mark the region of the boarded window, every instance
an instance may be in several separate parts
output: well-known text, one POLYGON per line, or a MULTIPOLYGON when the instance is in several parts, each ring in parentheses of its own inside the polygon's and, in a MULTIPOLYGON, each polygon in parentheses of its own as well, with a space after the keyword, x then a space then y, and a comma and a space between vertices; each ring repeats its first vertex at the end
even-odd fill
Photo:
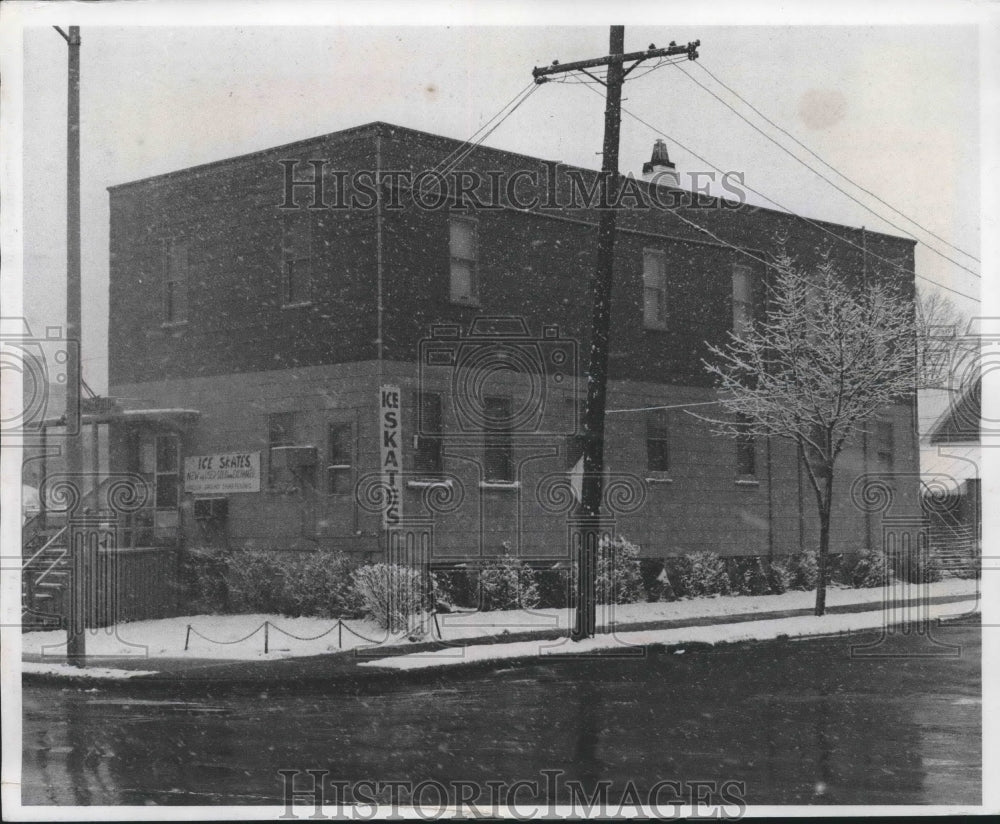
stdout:
POLYGON ((414 454, 414 472, 436 476, 443 472, 443 430, 442 403, 440 394, 419 391, 415 393, 414 404, 419 416, 414 454))
POLYGON ((352 491, 353 471, 353 457, 354 445, 352 427, 350 423, 337 423, 329 425, 328 438, 327 488, 329 494, 348 494, 352 491))
POLYGON ((514 482, 514 476, 510 424, 510 399, 493 397, 485 399, 484 410, 486 420, 493 423, 485 434, 484 471, 486 481, 501 482, 514 482))
POLYGON ((282 256, 283 288, 283 304, 290 305, 308 303, 312 298, 312 216, 307 213, 285 216, 283 227, 282 256))
POLYGON ((186 241, 176 239, 166 242, 164 272, 164 320, 168 323, 179 323, 187 320, 188 304, 189 247, 186 241))
POLYGON ((644 250, 643 263, 644 305, 644 323, 647 328, 660 329, 666 328, 666 265, 665 254, 661 251, 648 249, 644 250))
POLYGON ((647 415, 646 426, 646 438, 647 466, 650 471, 665 472, 669 470, 669 434, 667 410, 651 410, 647 415))
POLYGON ((742 335, 751 328, 754 317, 754 309, 752 271, 748 266, 738 264, 734 266, 732 279, 733 295, 733 330, 736 335, 742 335))
POLYGON ((477 227, 475 222, 468 219, 452 218, 450 222, 450 299, 455 302, 479 305, 479 290, 477 261, 478 253, 477 227))

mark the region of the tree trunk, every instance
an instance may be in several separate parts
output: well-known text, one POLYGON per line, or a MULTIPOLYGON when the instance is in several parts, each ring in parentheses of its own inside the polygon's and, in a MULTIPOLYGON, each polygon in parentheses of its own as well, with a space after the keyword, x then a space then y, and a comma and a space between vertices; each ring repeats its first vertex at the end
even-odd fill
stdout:
POLYGON ((816 592, 815 615, 820 616, 825 615, 827 573, 829 546, 833 476, 832 468, 828 471, 823 488, 823 494, 819 502, 820 538, 817 559, 817 575, 816 592))

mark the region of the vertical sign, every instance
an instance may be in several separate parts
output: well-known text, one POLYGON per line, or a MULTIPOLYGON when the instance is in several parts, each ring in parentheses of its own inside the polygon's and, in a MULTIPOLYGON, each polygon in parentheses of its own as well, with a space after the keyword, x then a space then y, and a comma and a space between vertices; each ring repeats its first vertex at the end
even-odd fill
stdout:
POLYGON ((380 463, 383 486, 388 498, 383 514, 383 525, 387 527, 397 525, 402 517, 402 497, 403 493, 402 472, 401 393, 398 387, 384 384, 380 389, 380 414, 379 425, 380 447, 380 463))

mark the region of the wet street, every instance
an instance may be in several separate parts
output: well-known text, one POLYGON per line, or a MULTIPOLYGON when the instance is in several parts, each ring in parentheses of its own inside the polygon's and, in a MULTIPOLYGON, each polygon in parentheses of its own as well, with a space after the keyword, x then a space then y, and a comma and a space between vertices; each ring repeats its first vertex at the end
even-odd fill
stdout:
MULTIPOLYGON (((977 628, 953 626, 934 630, 939 639, 962 646, 960 657, 850 656, 850 641, 843 638, 761 643, 676 653, 653 653, 640 660, 553 661, 472 674, 448 673, 438 682, 357 695, 243 690, 229 688, 196 697, 125 686, 85 689, 33 685, 24 689, 23 798, 24 804, 282 804, 281 770, 323 769, 339 780, 540 780, 540 770, 557 769, 589 786, 602 779, 646 789, 661 780, 744 781, 747 803, 917 804, 926 803, 980 804, 981 740, 980 636, 977 628)), ((875 648, 874 653, 927 652, 917 637, 875 648)))

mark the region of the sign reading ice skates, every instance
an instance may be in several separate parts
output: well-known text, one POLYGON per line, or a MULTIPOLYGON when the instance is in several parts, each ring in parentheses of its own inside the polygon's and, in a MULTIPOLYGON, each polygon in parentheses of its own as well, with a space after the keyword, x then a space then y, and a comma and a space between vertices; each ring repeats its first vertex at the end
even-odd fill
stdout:
POLYGON ((398 386, 384 385, 380 387, 380 415, 379 420, 380 460, 383 488, 388 497, 383 513, 383 523, 386 527, 399 524, 402 514, 402 497, 403 493, 402 470, 401 394, 398 386))
POLYGON ((207 494, 253 492, 260 492, 260 452, 241 452, 187 457, 184 461, 184 488, 186 493, 207 494))

